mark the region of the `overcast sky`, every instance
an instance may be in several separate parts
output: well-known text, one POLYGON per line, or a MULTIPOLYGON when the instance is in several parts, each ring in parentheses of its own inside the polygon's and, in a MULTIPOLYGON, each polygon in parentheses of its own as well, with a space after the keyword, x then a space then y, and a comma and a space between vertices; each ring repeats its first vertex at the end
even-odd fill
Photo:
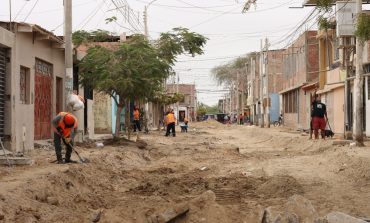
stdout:
MULTIPOLYGON (((198 100, 209 105, 215 104, 224 94, 221 86, 217 86, 210 72, 213 67, 226 62, 239 55, 243 55, 249 52, 260 50, 260 38, 268 38, 273 43, 286 38, 288 33, 293 31, 296 26, 311 12, 312 8, 293 9, 288 7, 295 7, 303 5, 301 0, 257 0, 257 7, 252 6, 249 12, 242 14, 243 0, 156 0, 148 9, 148 25, 151 38, 155 39, 160 32, 164 32, 179 26, 188 28, 192 31, 202 34, 209 38, 204 55, 194 57, 182 56, 174 69, 179 73, 181 83, 195 83, 198 90, 198 100)), ((73 27, 74 31, 81 29, 89 30, 102 29, 119 33, 126 32, 130 34, 134 32, 143 32, 143 14, 144 6, 148 4, 150 0, 73 0, 73 27), (119 19, 116 23, 105 24, 105 18, 115 16, 119 19), (122 15, 128 3, 131 10, 129 20, 122 15), (116 10, 113 2, 122 10, 116 10)), ((58 35, 63 35, 63 0, 12 0, 12 20, 37 24, 49 30, 53 30, 58 35)), ((8 0, 0 0, 0 20, 9 21, 9 6, 8 0)), ((271 45, 275 49, 281 47, 283 44, 271 45)), ((307 24, 305 28, 311 28, 307 24)))

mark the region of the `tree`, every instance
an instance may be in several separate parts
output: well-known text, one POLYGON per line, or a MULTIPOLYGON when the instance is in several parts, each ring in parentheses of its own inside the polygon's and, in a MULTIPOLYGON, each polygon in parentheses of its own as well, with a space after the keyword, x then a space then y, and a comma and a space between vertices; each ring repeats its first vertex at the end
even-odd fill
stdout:
MULTIPOLYGON (((80 69, 80 81, 83 86, 108 94, 114 99, 117 106, 116 125, 115 137, 119 137, 120 113, 125 105, 129 112, 129 100, 133 98, 139 100, 150 100, 154 101, 158 95, 162 90, 162 82, 173 73, 172 67, 176 61, 178 55, 187 53, 193 56, 204 53, 202 49, 205 44, 207 39, 201 35, 191 32, 183 28, 175 28, 172 32, 162 33, 157 41, 151 44, 144 35, 133 35, 128 41, 121 43, 117 49, 110 49, 99 46, 93 46, 88 50, 86 55, 79 65, 80 69)), ((130 126, 129 113, 126 112, 125 122, 126 126, 130 126)), ((83 41, 91 41, 92 37, 86 37, 86 33, 83 33, 83 41)))

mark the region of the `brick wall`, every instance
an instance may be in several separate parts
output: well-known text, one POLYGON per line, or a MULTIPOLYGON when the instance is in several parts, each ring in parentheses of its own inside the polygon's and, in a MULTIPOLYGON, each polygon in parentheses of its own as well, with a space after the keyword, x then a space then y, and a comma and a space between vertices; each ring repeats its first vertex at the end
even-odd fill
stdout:
POLYGON ((269 92, 272 93, 276 93, 282 90, 283 89, 282 84, 282 67, 283 59, 282 61, 284 50, 273 50, 268 52, 268 63, 269 83, 269 92))

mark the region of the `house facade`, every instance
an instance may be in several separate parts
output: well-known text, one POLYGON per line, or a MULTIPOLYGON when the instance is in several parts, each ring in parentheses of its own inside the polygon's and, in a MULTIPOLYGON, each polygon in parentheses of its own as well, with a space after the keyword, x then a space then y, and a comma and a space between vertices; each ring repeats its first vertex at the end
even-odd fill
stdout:
POLYGON ((173 94, 177 93, 185 95, 184 96, 184 100, 180 101, 177 107, 177 104, 172 105, 173 110, 174 108, 175 115, 178 120, 178 121, 182 121, 185 117, 190 121, 195 121, 197 116, 196 112, 197 108, 197 99, 196 88, 195 84, 167 84, 166 88, 167 90, 167 94, 173 94))
POLYGON ((34 149, 34 140, 52 139, 52 135, 51 120, 57 113, 64 110, 65 92, 65 69, 63 40, 52 33, 37 25, 25 23, 16 23, 0 22, 0 137, 4 138, 6 148, 15 152, 23 152, 34 149))
POLYGON ((283 55, 283 77, 282 86, 283 90, 280 93, 282 101, 281 106, 281 110, 284 116, 284 125, 293 129, 309 129, 310 123, 310 108, 312 93, 304 89, 301 88, 306 85, 311 85, 317 82, 319 77, 319 44, 316 36, 318 31, 306 31, 295 40, 285 51, 283 55))

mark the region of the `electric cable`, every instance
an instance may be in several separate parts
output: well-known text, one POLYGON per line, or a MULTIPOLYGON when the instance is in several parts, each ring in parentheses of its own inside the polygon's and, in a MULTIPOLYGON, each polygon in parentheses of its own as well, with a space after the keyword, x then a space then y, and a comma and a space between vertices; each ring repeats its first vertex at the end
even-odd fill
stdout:
POLYGON ((31 14, 34 9, 36 6, 39 0, 36 0, 35 4, 33 6, 25 18, 23 22, 27 22, 26 21, 31 14))

